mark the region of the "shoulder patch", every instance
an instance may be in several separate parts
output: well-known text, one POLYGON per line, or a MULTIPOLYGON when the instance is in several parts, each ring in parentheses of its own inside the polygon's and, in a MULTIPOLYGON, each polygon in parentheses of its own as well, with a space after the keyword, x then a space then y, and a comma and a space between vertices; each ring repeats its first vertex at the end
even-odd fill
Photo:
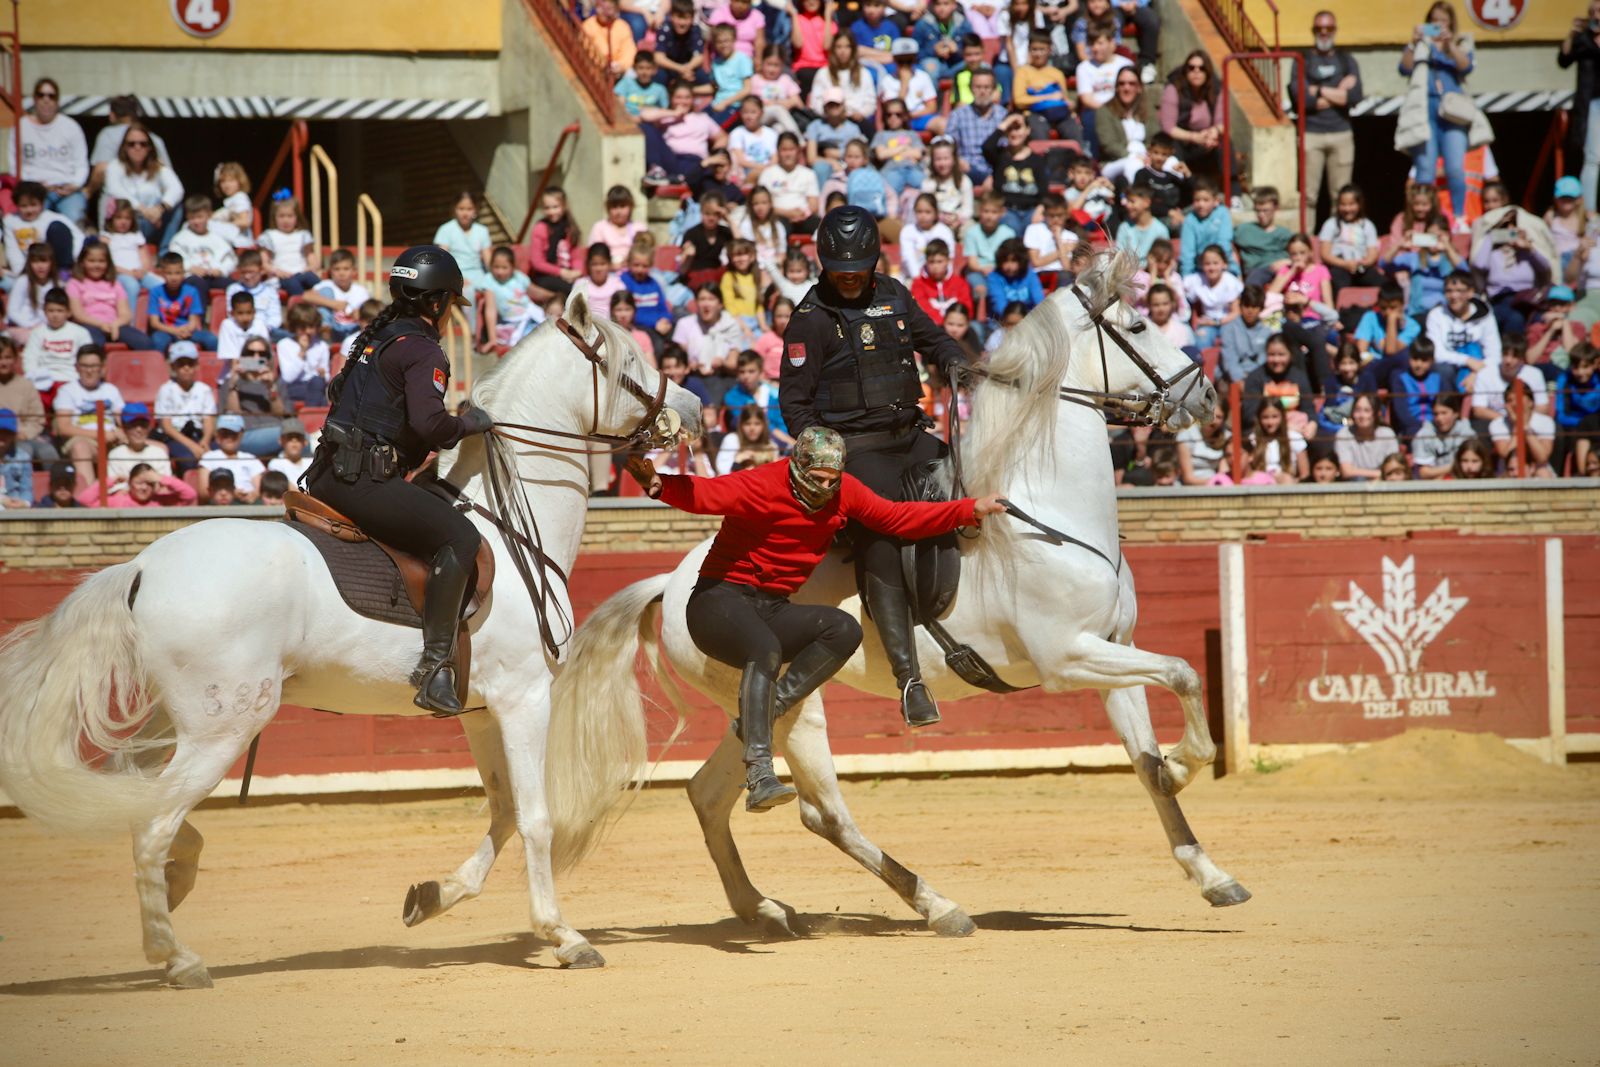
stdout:
POLYGON ((443 368, 433 368, 433 383, 438 392, 442 394, 446 392, 447 374, 443 368))
POLYGON ((806 346, 802 343, 792 343, 787 346, 787 357, 789 364, 796 367, 800 367, 806 362, 807 354, 806 346))

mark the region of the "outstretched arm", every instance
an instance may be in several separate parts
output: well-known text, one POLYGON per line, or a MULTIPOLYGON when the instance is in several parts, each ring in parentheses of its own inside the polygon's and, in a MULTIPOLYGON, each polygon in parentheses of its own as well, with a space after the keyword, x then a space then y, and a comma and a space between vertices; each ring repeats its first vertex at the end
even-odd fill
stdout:
POLYGON ((979 499, 967 498, 946 502, 894 502, 881 497, 852 476, 845 474, 841 490, 844 512, 847 516, 878 532, 915 540, 954 530, 960 526, 981 524, 982 517, 1004 511, 997 493, 979 499))

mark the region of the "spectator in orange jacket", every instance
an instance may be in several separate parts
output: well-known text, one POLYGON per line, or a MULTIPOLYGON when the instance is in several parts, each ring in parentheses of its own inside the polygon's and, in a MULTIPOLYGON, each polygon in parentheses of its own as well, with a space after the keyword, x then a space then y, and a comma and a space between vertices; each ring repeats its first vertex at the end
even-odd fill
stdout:
POLYGON ((618 15, 617 0, 597 0, 594 14, 582 23, 581 31, 592 52, 606 63, 609 75, 614 82, 632 67, 637 48, 631 29, 618 15))

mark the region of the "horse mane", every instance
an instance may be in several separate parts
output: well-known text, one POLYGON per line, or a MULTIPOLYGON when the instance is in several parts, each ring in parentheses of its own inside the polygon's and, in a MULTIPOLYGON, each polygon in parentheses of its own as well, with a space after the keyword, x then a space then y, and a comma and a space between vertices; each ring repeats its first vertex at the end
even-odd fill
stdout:
MULTIPOLYGON (((971 392, 971 417, 962 446, 962 466, 966 492, 976 495, 1003 491, 1025 463, 1043 464, 1047 474, 1058 458, 1055 440, 1060 386, 1071 364, 1075 320, 1081 315, 1068 289, 1058 289, 1006 334, 1003 343, 987 362, 987 379, 980 379, 971 392)), ((1084 291, 1091 309, 1100 310, 1129 297, 1138 262, 1127 250, 1116 248, 1097 254, 1075 283, 1084 291)), ((1014 555, 1016 523, 995 521, 988 524, 976 547, 1007 562, 1014 555)))

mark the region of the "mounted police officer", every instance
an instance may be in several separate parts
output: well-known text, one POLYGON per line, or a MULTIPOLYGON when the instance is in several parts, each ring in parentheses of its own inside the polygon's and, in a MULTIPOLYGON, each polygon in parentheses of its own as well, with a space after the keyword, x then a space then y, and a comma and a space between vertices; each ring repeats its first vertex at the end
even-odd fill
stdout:
POLYGON ((449 383, 449 363, 439 343, 439 326, 455 304, 465 306, 463 276, 454 257, 440 246, 423 245, 409 248, 396 259, 389 273, 392 302, 356 339, 348 361, 329 387, 331 408, 313 464, 306 476, 308 492, 348 516, 372 537, 431 561, 423 611, 423 654, 410 680, 419 690, 413 702, 439 716, 458 715, 464 710, 457 697, 453 659, 460 610, 472 585, 480 536, 469 520, 439 496, 406 480, 406 475, 423 464, 431 451, 451 448, 468 435, 486 432, 492 423, 486 412, 468 407, 459 418, 448 413, 443 400, 449 383))
MULTIPOLYGON (((779 394, 782 413, 792 435, 818 423, 842 433, 847 446, 846 471, 889 500, 907 499, 903 481, 907 470, 939 458, 947 451, 942 441, 926 431, 932 423, 920 408, 922 392, 914 351, 951 377, 952 366, 968 362, 956 342, 916 304, 903 284, 874 270, 881 250, 876 220, 863 208, 848 206, 829 211, 817 233, 817 249, 823 274, 795 311, 785 335, 779 394)), ((864 597, 900 686, 902 714, 909 725, 917 727, 939 722, 938 706, 921 679, 916 655, 914 626, 901 567, 901 540, 852 524, 848 532, 865 569, 864 597)))

